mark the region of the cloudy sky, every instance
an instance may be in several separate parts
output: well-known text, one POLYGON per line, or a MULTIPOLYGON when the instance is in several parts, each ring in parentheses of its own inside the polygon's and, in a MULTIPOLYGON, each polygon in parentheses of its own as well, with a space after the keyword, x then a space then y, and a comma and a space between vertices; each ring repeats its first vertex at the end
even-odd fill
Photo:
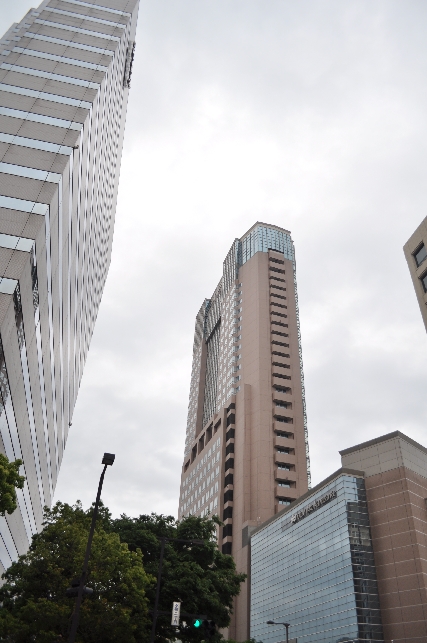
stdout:
MULTIPOLYGON (((103 451, 116 452, 116 464, 108 473, 102 496, 115 515, 157 512, 176 514, 184 441, 195 315, 203 299, 210 296, 221 275, 222 261, 233 239, 241 236, 257 219, 291 229, 296 248, 312 474, 314 485, 340 466, 338 449, 399 429, 427 446, 427 338, 401 247, 427 213, 427 83, 427 3, 416 0, 143 0, 140 8, 135 62, 128 112, 111 269, 97 321, 55 497, 72 503, 79 497, 86 506, 94 499, 103 451)), ((22 17, 33 4, 26 0, 1 3, 0 32, 22 17)))

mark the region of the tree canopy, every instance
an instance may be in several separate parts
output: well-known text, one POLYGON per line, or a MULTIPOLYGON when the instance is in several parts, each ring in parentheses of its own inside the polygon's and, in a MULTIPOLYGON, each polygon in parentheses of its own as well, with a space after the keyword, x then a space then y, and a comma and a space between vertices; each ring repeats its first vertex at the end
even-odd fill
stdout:
MULTIPOLYGON (((57 503, 51 510, 45 509, 44 528, 40 534, 34 536, 29 551, 10 567, 4 575, 6 583, 0 590, 0 638, 15 643, 50 643, 67 640, 74 600, 67 598, 65 593, 72 580, 80 575, 91 521, 92 509, 84 511, 80 503, 73 506, 57 503)), ((84 599, 80 614, 80 621, 77 639, 78 643, 110 643, 122 641, 129 643, 146 643, 150 620, 148 614, 147 588, 154 582, 144 571, 141 551, 130 551, 126 544, 120 542, 119 536, 110 530, 111 519, 107 509, 101 509, 94 536, 89 564, 88 585, 94 589, 94 595, 84 599)))
MULTIPOLYGON (((150 636, 160 552, 161 538, 167 538, 163 566, 159 610, 165 612, 157 618, 156 643, 178 639, 186 643, 197 643, 207 638, 203 628, 193 629, 191 618, 182 616, 180 629, 171 626, 172 603, 180 600, 182 613, 205 615, 220 628, 228 627, 234 595, 238 594, 245 575, 237 574, 232 557, 221 553, 217 548, 216 532, 219 521, 217 517, 187 517, 178 523, 173 517, 153 514, 131 518, 124 515, 114 521, 106 508, 101 505, 92 546, 87 581, 94 593, 83 600, 77 637, 77 643, 148 643, 150 636), (204 544, 192 545, 177 540, 202 540, 204 544)), ((52 509, 45 509, 44 527, 40 534, 34 536, 29 551, 4 573, 5 585, 0 588, 0 640, 16 643, 55 643, 67 640, 74 601, 66 597, 66 590, 74 579, 80 576, 93 510, 84 511, 79 501, 73 506, 58 502, 52 509)), ((211 639, 212 643, 219 642, 222 637, 218 630, 211 639)))
MULTIPOLYGON (((139 548, 143 552, 145 570, 150 574, 157 577, 161 543, 160 538, 165 537, 171 539, 165 546, 159 609, 168 613, 158 617, 156 632, 156 642, 161 643, 176 638, 189 643, 205 639, 206 635, 202 629, 187 628, 181 627, 179 632, 170 625, 172 605, 173 601, 181 601, 181 611, 191 614, 202 614, 215 621, 218 627, 223 628, 229 625, 233 599, 240 592, 240 585, 245 579, 245 574, 237 574, 233 557, 221 553, 217 547, 216 530, 220 522, 217 517, 198 517, 190 516, 177 523, 173 517, 153 514, 130 518, 124 515, 113 521, 113 529, 133 552, 139 548), (187 540, 194 539, 203 540, 205 545, 191 545, 173 541, 177 539, 187 540)), ((155 585, 147 589, 150 606, 154 606, 155 585)), ((218 631, 212 640, 221 640, 221 636, 218 631)), ((191 619, 182 617, 182 621, 186 621, 191 627, 191 619)))
POLYGON ((17 460, 10 462, 6 455, 0 454, 0 515, 3 516, 7 513, 10 514, 16 510, 17 506, 16 488, 22 489, 24 487, 25 477, 19 475, 19 469, 22 464, 22 460, 17 460))

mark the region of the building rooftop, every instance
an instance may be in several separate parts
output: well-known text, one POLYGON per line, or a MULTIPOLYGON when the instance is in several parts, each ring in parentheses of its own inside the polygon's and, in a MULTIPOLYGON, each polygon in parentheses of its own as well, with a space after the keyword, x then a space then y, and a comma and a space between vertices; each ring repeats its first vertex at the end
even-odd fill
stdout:
POLYGON ((288 234, 290 235, 291 233, 290 231, 279 226, 272 224, 257 221, 254 225, 252 225, 251 227, 248 231, 241 236, 240 241, 244 239, 252 230, 258 226, 264 226, 268 228, 274 229, 288 234))
POLYGON ((407 442, 418 449, 427 454, 427 448, 418 443, 406 435, 399 431, 395 431, 390 433, 343 450, 339 451, 341 456, 367 448, 383 442, 397 438, 399 438, 407 442))

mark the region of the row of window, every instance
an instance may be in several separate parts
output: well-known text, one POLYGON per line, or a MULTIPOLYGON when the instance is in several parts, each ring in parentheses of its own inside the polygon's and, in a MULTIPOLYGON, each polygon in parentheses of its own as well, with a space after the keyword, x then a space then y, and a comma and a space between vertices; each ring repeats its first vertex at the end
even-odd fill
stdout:
MULTIPOLYGON (((218 496, 210 500, 209 504, 201 510, 200 515, 202 518, 206 515, 214 513, 215 509, 217 509, 218 505, 218 496)), ((180 509, 182 516, 187 515, 196 515, 197 513, 204 504, 199 499, 198 503, 188 509, 186 509, 185 505, 180 509)), ((205 502, 208 502, 208 497, 206 496, 205 502)))
POLYGON ((220 353, 218 372, 218 394, 217 411, 219 412, 224 405, 229 397, 238 391, 234 386, 241 378, 232 377, 234 373, 242 367, 236 363, 242 356, 238 352, 241 348, 241 344, 237 343, 241 339, 241 335, 236 337, 236 332, 241 331, 242 325, 236 326, 242 319, 242 284, 240 283, 233 288, 224 303, 222 317, 223 326, 221 330, 220 353))
POLYGON ((183 487, 187 486, 195 476, 198 483, 199 477, 198 473, 200 470, 200 477, 206 475, 206 471, 209 471, 211 467, 215 462, 219 461, 220 455, 219 451, 215 454, 216 449, 218 449, 220 445, 220 437, 218 437, 209 449, 192 470, 189 474, 183 481, 183 487), (212 454, 213 456, 212 462, 210 461, 212 454), (203 468, 206 463, 208 464, 203 470, 203 468))
MULTIPOLYGON (((271 274, 271 272, 280 272, 284 274, 285 271, 272 266, 270 262, 270 304, 286 308, 284 304, 281 305, 274 301, 273 297, 282 301, 286 300, 285 291, 286 293, 285 281, 279 277, 271 274), (279 279, 281 283, 274 282, 273 279, 279 279)), ((272 354, 277 360, 272 362, 273 370, 273 375, 276 375, 274 366, 289 369, 290 365, 278 360, 278 358, 290 359, 290 354, 278 350, 278 347, 289 348, 289 344, 274 337, 272 340, 272 354)), ((280 387, 276 385, 273 388, 273 403, 275 407, 288 408, 292 408, 292 403, 274 398, 274 392, 290 394, 292 390, 288 387, 280 387)), ((277 319, 272 319, 272 334, 274 325, 274 333, 288 337, 287 333, 281 333, 277 331, 277 326, 281 326, 288 327, 277 319)), ((277 454, 287 455, 294 453, 294 449, 290 449, 285 447, 277 446, 275 450, 277 454)), ((293 499, 283 496, 275 496, 279 505, 287 506, 291 503, 293 499)), ((278 480, 277 485, 283 488, 290 488, 296 484, 290 481, 278 480)), ((292 418, 284 417, 273 414, 274 420, 283 423, 292 423, 292 418)), ((294 434, 282 431, 274 431, 278 437, 291 438, 294 434)), ((289 464, 280 463, 276 465, 279 470, 290 471, 292 466, 289 464)), ((269 257, 271 262, 284 265, 284 261, 269 257)), ((275 312, 275 317, 287 317, 287 315, 275 312)), ((292 379, 289 375, 285 379, 292 379)), ((293 470, 296 468, 292 465, 293 470)))
MULTIPOLYGON (((197 510, 205 504, 205 502, 208 502, 210 498, 213 498, 214 494, 218 492, 219 488, 219 483, 218 481, 213 485, 204 494, 205 484, 205 480, 202 485, 197 489, 195 490, 193 495, 183 504, 182 510, 184 511, 194 503, 198 502, 195 506, 197 510), (197 502, 198 496, 199 498, 197 502)), ((219 469, 218 471, 217 476, 219 473, 219 469)))
MULTIPOLYGON (((427 256, 427 248, 423 242, 413 254, 414 259, 417 267, 421 266, 422 263, 426 260, 427 256)), ((425 271, 423 275, 420 276, 420 280, 423 287, 423 291, 427 293, 427 271, 425 271)))

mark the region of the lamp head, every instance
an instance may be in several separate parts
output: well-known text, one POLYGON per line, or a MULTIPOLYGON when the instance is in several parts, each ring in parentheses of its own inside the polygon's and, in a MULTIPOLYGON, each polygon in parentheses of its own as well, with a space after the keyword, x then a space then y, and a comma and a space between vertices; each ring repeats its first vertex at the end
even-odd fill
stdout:
POLYGON ((102 460, 102 464, 111 466, 112 465, 113 465, 115 458, 115 454, 106 453, 105 452, 102 460))
POLYGON ((270 620, 265 623, 271 625, 272 624, 276 624, 274 621, 270 620))

